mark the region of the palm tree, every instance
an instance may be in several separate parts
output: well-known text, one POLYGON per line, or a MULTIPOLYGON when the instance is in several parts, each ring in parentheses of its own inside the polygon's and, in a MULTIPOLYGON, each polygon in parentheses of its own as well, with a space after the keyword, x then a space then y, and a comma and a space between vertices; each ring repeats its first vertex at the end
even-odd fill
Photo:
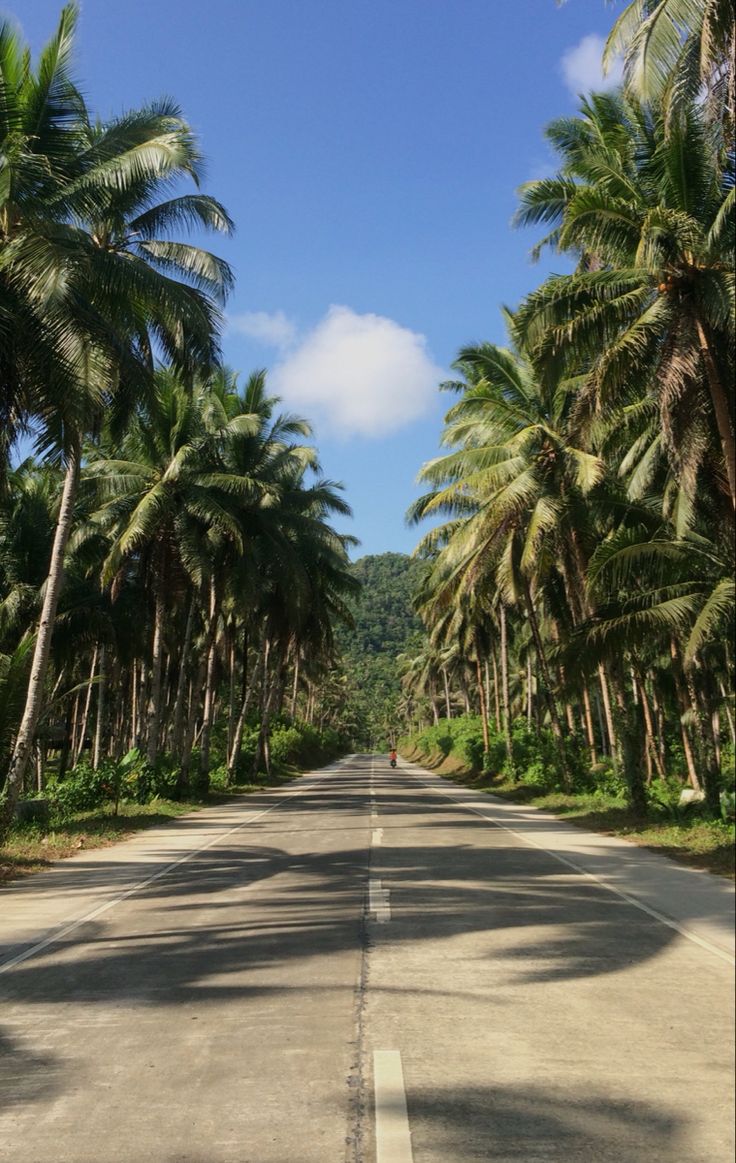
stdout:
MULTIPOLYGON (((158 372, 155 395, 148 408, 135 418, 121 444, 121 455, 111 458, 96 453, 85 470, 85 478, 95 482, 101 505, 91 517, 86 533, 102 532, 110 540, 101 575, 103 585, 114 584, 129 559, 135 558, 146 575, 148 591, 154 595, 153 640, 151 660, 150 716, 147 729, 149 762, 154 763, 159 747, 161 705, 161 681, 168 598, 176 572, 184 573, 195 588, 209 587, 209 579, 215 577, 211 557, 215 549, 211 537, 215 531, 242 550, 242 535, 237 510, 239 500, 262 497, 262 485, 251 479, 222 470, 213 443, 223 437, 222 431, 212 432, 204 418, 208 403, 207 384, 192 396, 173 372, 158 372)), ((254 418, 240 416, 236 426, 242 430, 245 421, 254 424, 254 418)))
POLYGON ((644 100, 663 104, 670 117, 678 112, 684 101, 696 99, 703 89, 707 95, 707 105, 719 120, 723 119, 729 140, 733 143, 735 103, 734 76, 734 31, 736 20, 735 0, 633 0, 619 16, 608 38, 604 54, 604 64, 607 68, 617 56, 624 54, 625 82, 644 100))
POLYGON ((564 370, 585 371, 580 408, 604 416, 649 396, 656 401, 669 459, 676 474, 690 493, 713 480, 736 508, 736 449, 732 400, 726 386, 733 381, 734 291, 732 256, 734 237, 734 202, 732 160, 725 170, 697 107, 690 105, 668 135, 661 114, 649 111, 633 99, 607 93, 583 102, 581 117, 553 123, 548 135, 561 153, 563 164, 557 177, 523 186, 519 223, 544 222, 553 228, 545 241, 580 259, 575 274, 551 277, 523 303, 516 317, 516 332, 544 373, 557 380, 564 370))
MULTIPOLYGON (((58 89, 69 98, 49 133, 52 144, 62 137, 62 166, 51 169, 53 180, 45 190, 40 209, 25 216, 22 202, 6 207, 5 220, 10 223, 1 264, 8 286, 31 285, 34 297, 46 301, 58 283, 66 290, 52 320, 62 360, 51 350, 49 360, 64 371, 62 389, 71 386, 65 407, 58 406, 58 389, 52 398, 22 396, 4 407, 10 414, 41 420, 41 444, 61 450, 67 468, 37 636, 27 699, 8 776, 3 820, 11 819, 13 799, 21 785, 41 707, 55 614, 62 583, 64 555, 71 528, 79 474, 82 439, 104 409, 118 427, 151 380, 155 347, 190 376, 195 366, 211 366, 217 354, 218 302, 228 290, 231 275, 226 265, 203 250, 166 238, 171 228, 195 227, 227 232, 232 225, 221 205, 205 195, 163 197, 179 177, 199 182, 201 159, 193 135, 176 108, 166 102, 123 116, 106 126, 93 124, 66 70, 77 8, 70 4, 64 11, 58 35, 39 66, 39 74, 50 94, 58 89)), ((14 85, 12 105, 29 117, 39 102, 39 87, 25 83, 26 68, 6 71, 14 85)), ((9 378, 11 385, 24 380, 24 346, 9 378)), ((17 65, 17 50, 5 54, 17 65)))

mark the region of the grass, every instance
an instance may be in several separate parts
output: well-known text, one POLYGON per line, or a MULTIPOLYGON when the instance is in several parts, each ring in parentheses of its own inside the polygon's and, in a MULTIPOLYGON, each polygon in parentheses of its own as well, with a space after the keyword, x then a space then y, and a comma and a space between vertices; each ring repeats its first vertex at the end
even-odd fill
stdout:
POLYGON ((207 801, 176 801, 160 798, 148 804, 122 803, 114 816, 111 805, 103 805, 93 810, 77 813, 63 821, 54 821, 47 833, 37 824, 16 825, 11 831, 6 843, 0 850, 0 885, 22 875, 38 872, 50 866, 54 861, 74 856, 83 851, 106 847, 129 838, 136 833, 168 822, 189 812, 200 810, 205 806, 226 802, 234 797, 251 794, 288 783, 300 774, 299 770, 290 768, 277 772, 267 781, 257 783, 243 782, 227 788, 213 787, 207 801))
POLYGON ((637 817, 620 798, 602 793, 584 793, 570 794, 549 791, 520 781, 498 780, 476 777, 467 770, 445 777, 475 790, 481 790, 518 803, 525 803, 551 812, 582 828, 624 838, 639 845, 659 852, 683 864, 732 879, 735 875, 736 830, 733 823, 711 820, 692 814, 676 819, 662 809, 652 808, 646 818, 637 817))

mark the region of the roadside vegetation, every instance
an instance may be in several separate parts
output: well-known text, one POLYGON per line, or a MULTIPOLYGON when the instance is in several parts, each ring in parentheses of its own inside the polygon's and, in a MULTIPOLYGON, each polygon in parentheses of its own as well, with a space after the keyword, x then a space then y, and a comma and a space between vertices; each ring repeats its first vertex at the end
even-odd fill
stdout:
POLYGON ((358 748, 384 747, 403 731, 410 754, 456 760, 506 793, 612 798, 607 808, 647 825, 662 811, 684 830, 701 815, 715 836, 733 816, 736 445, 734 434, 734 20, 732 0, 697 5, 664 0, 628 5, 613 28, 608 51, 625 56, 623 87, 583 98, 577 115, 554 120, 547 130, 558 172, 522 187, 517 221, 540 232, 536 247, 564 256, 571 273, 552 276, 505 317, 509 344, 478 343, 458 353, 440 455, 420 470, 426 491, 409 512, 412 522, 433 521, 412 562, 392 553, 349 565, 350 539, 333 528, 350 511, 339 485, 323 478, 307 419, 283 412, 261 369, 243 377, 223 365, 219 336, 233 272, 200 242, 233 232, 228 211, 204 189, 201 146, 179 108, 160 100, 105 121, 91 108, 72 70, 77 6, 64 6, 56 33, 35 62, 11 23, 0 24, 0 841, 14 829, 55 827, 90 810, 105 818, 193 802, 358 748))
MULTIPOLYGON (((682 803, 683 782, 680 777, 651 781, 645 813, 632 810, 625 780, 612 764, 591 770, 582 741, 578 741, 576 754, 571 748, 574 773, 572 790, 562 788, 553 737, 548 728, 530 728, 526 718, 515 719, 511 729, 515 758, 513 769, 507 761, 505 736, 492 729, 489 750, 485 749, 480 715, 462 715, 450 720, 445 720, 399 740, 399 750, 404 757, 466 787, 553 812, 579 826, 617 836, 661 852, 691 866, 733 878, 735 854, 734 795, 724 795, 719 819, 710 818, 703 803, 689 798, 682 803)), ((732 779, 733 748, 724 748, 724 785, 732 779)))
POLYGON ((455 397, 440 438, 444 452, 420 471, 427 490, 409 511, 412 522, 435 521, 416 551, 428 568, 415 602, 426 629, 422 648, 403 661, 405 752, 500 780, 498 790, 555 799, 561 811, 592 795, 650 832, 663 820, 691 836, 696 815, 709 820, 699 831, 729 840, 734 801, 734 515, 736 500, 734 425, 734 14, 731 2, 688 4, 629 4, 612 33, 607 54, 624 53, 623 87, 582 98, 578 114, 551 122, 546 136, 559 161, 556 174, 522 186, 516 223, 542 231, 535 248, 566 256, 573 272, 549 277, 505 318, 509 345, 479 344, 459 351, 455 379, 442 387, 455 397))
MULTIPOLYGON (((260 370, 242 379, 221 363, 222 309, 234 281, 227 263, 191 240, 231 234, 234 225, 222 204, 201 189, 203 162, 196 136, 176 105, 160 100, 103 122, 90 107, 72 71, 78 6, 67 4, 52 38, 35 63, 11 22, 0 24, 0 683, 0 843, 15 823, 18 808, 57 831, 89 810, 145 821, 144 805, 200 802, 217 789, 263 782, 290 765, 321 764, 347 747, 323 684, 335 663, 334 626, 350 617, 346 601, 360 589, 347 563, 351 538, 336 533, 332 521, 350 512, 339 485, 323 478, 307 419, 283 412, 260 370)), ((84 817, 85 832, 103 834, 84 817)))

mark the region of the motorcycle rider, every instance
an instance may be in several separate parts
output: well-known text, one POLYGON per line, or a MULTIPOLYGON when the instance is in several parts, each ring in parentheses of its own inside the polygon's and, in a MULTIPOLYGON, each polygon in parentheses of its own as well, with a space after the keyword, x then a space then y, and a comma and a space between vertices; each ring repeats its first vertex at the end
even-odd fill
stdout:
POLYGON ((397 761, 397 753, 395 747, 391 746, 389 753, 390 766, 393 768, 396 767, 397 761))

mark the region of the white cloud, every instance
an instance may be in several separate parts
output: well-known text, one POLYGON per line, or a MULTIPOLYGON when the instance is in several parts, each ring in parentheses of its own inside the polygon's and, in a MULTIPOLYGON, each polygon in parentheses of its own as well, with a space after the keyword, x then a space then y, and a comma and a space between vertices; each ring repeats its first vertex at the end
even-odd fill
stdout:
POLYGON ((561 61, 560 67, 566 85, 573 95, 586 94, 592 91, 599 91, 611 88, 619 84, 622 77, 622 63, 616 60, 605 76, 602 66, 602 56, 605 43, 604 38, 594 33, 582 38, 580 42, 565 52, 561 61))
POLYGON ((288 347, 294 340, 296 336, 296 325, 280 310, 273 313, 262 311, 248 312, 229 317, 228 324, 230 329, 245 335, 265 345, 280 348, 288 347))
POLYGON ((330 430, 344 436, 358 435, 373 436, 382 435, 408 423, 426 412, 430 406, 443 373, 428 354, 425 337, 401 326, 391 319, 373 314, 357 314, 348 307, 332 305, 325 316, 273 370, 268 385, 291 406, 298 408, 308 415, 316 414, 330 430))

